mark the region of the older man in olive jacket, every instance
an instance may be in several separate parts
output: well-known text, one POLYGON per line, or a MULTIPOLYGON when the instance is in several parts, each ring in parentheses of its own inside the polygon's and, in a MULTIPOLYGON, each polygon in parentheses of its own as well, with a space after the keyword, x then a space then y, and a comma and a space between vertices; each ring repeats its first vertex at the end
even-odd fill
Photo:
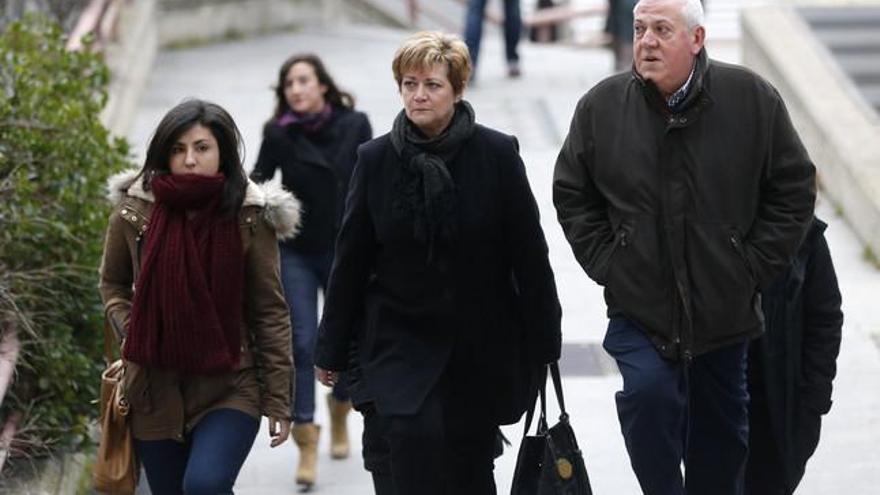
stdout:
POLYGON ((589 276, 604 287, 610 322, 603 345, 617 361, 625 383, 616 397, 620 422, 634 471, 645 494, 742 494, 748 435, 746 372, 746 342, 763 332, 759 289, 787 265, 809 226, 815 200, 814 169, 790 121, 781 97, 770 84, 744 68, 708 59, 704 46, 703 12, 699 0, 643 0, 635 8, 634 71, 602 80, 580 100, 555 168, 553 189, 558 218, 576 257, 589 276))

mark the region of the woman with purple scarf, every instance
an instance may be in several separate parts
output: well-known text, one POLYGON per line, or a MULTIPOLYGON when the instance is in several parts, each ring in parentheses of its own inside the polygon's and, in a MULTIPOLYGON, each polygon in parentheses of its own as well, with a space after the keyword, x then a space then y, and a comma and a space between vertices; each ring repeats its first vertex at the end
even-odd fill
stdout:
MULTIPOLYGON (((309 489, 316 481, 317 446, 320 428, 314 421, 315 403, 315 379, 313 355, 318 322, 318 290, 325 288, 333 258, 334 242, 340 222, 347 190, 359 145, 371 139, 373 131, 365 114, 354 110, 354 100, 351 95, 339 90, 318 56, 308 54, 291 56, 281 66, 275 91, 277 105, 273 115, 265 125, 262 146, 251 177, 255 182, 269 181, 280 168, 282 185, 301 201, 303 214, 300 234, 293 240, 280 243, 281 275, 286 299, 291 312, 293 357, 296 370, 291 418, 293 422, 292 436, 301 451, 295 481, 309 489)), ((331 457, 338 459, 349 456, 346 419, 351 406, 345 382, 337 385, 327 397, 331 420, 331 457)))

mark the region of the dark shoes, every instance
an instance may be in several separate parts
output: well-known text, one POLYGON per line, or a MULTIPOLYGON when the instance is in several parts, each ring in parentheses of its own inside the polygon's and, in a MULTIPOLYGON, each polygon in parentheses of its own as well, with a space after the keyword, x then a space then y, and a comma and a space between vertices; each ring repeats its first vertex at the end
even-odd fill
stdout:
POLYGON ((520 67, 518 61, 512 61, 507 63, 507 74, 509 78, 518 78, 522 75, 520 67))
MULTIPOLYGON (((518 78, 522 76, 522 72, 518 61, 509 61, 507 64, 507 78, 518 78)), ((476 66, 474 66, 471 73, 468 84, 469 87, 475 87, 477 82, 476 79, 476 66)))

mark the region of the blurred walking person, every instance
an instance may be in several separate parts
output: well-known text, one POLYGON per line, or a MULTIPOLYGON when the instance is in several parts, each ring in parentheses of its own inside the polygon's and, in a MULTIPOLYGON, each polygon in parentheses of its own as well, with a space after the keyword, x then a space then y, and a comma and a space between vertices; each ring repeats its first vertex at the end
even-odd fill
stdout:
POLYGON ((107 231, 100 273, 100 289, 108 322, 119 337, 125 362, 124 387, 130 406, 130 421, 137 457, 144 467, 152 493, 166 495, 206 495, 229 494, 258 432, 260 415, 268 417, 272 448, 284 443, 289 433, 290 382, 291 376, 289 320, 279 277, 277 238, 294 236, 299 214, 297 200, 278 188, 262 188, 248 181, 240 161, 241 136, 230 115, 217 105, 191 99, 171 109, 158 125, 149 144, 143 168, 115 175, 108 184, 113 207, 107 231))
MULTIPOLYGON (((295 482, 310 488, 317 479, 317 453, 320 428, 315 422, 315 396, 314 349, 318 320, 318 292, 325 289, 332 259, 334 242, 341 219, 345 197, 355 160, 357 147, 372 137, 371 126, 365 114, 354 110, 354 97, 339 89, 320 58, 312 54, 299 54, 288 58, 280 67, 275 90, 276 108, 263 130, 263 142, 250 178, 259 183, 272 179, 277 170, 281 170, 281 184, 301 201, 303 212, 300 233, 294 240, 280 242, 281 276, 293 330, 292 351, 296 369, 291 417, 293 423, 292 436, 300 452, 295 482)), ((343 459, 349 456, 347 417, 351 408, 346 383, 341 380, 327 396, 331 427, 331 458, 343 459)))
MULTIPOLYGON (((505 50, 505 58, 507 65, 507 77, 515 78, 521 75, 520 59, 517 48, 521 37, 522 23, 520 8, 520 0, 502 0, 504 8, 503 30, 505 50)), ((475 77, 482 36, 487 0, 469 0, 466 13, 464 38, 470 54, 472 67, 472 78, 475 77)))
POLYGON ((471 68, 467 47, 457 36, 425 31, 407 38, 397 52, 391 66, 404 107, 388 133, 360 147, 337 246, 316 353, 319 380, 332 385, 351 364, 349 350, 355 342, 362 394, 373 399, 365 408, 364 459, 373 470, 377 493, 401 495, 470 494, 488 495, 496 492, 493 473, 497 426, 518 421, 530 399, 534 400, 536 371, 559 358, 561 312, 538 213, 515 138, 475 123, 475 110, 463 98, 471 68))
POLYGON ((633 10, 638 0, 609 0, 608 4, 605 30, 611 37, 611 45, 614 57, 614 72, 630 71, 633 61, 633 10))
POLYGON ((805 472, 806 464, 818 445, 821 428, 821 417, 831 409, 832 382, 836 373, 836 362, 840 347, 843 318, 838 282, 824 232, 827 224, 814 217, 810 230, 790 267, 762 290, 762 303, 765 320, 765 334, 751 343, 749 350, 749 390, 751 399, 749 407, 749 454, 746 472, 746 495, 792 495, 805 472))

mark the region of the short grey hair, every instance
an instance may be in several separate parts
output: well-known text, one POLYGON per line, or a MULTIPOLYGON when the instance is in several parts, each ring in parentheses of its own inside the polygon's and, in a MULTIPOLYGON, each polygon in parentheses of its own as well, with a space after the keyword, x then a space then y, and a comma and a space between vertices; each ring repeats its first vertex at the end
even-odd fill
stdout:
POLYGON ((683 0, 682 15, 689 30, 693 30, 700 26, 704 26, 704 9, 701 0, 683 0))
MULTIPOLYGON (((681 13, 682 17, 685 22, 688 29, 692 31, 700 26, 704 26, 704 18, 705 16, 703 6, 701 0, 678 0, 681 5, 681 13)), ((639 0, 633 10, 634 15, 643 0, 639 0)))

